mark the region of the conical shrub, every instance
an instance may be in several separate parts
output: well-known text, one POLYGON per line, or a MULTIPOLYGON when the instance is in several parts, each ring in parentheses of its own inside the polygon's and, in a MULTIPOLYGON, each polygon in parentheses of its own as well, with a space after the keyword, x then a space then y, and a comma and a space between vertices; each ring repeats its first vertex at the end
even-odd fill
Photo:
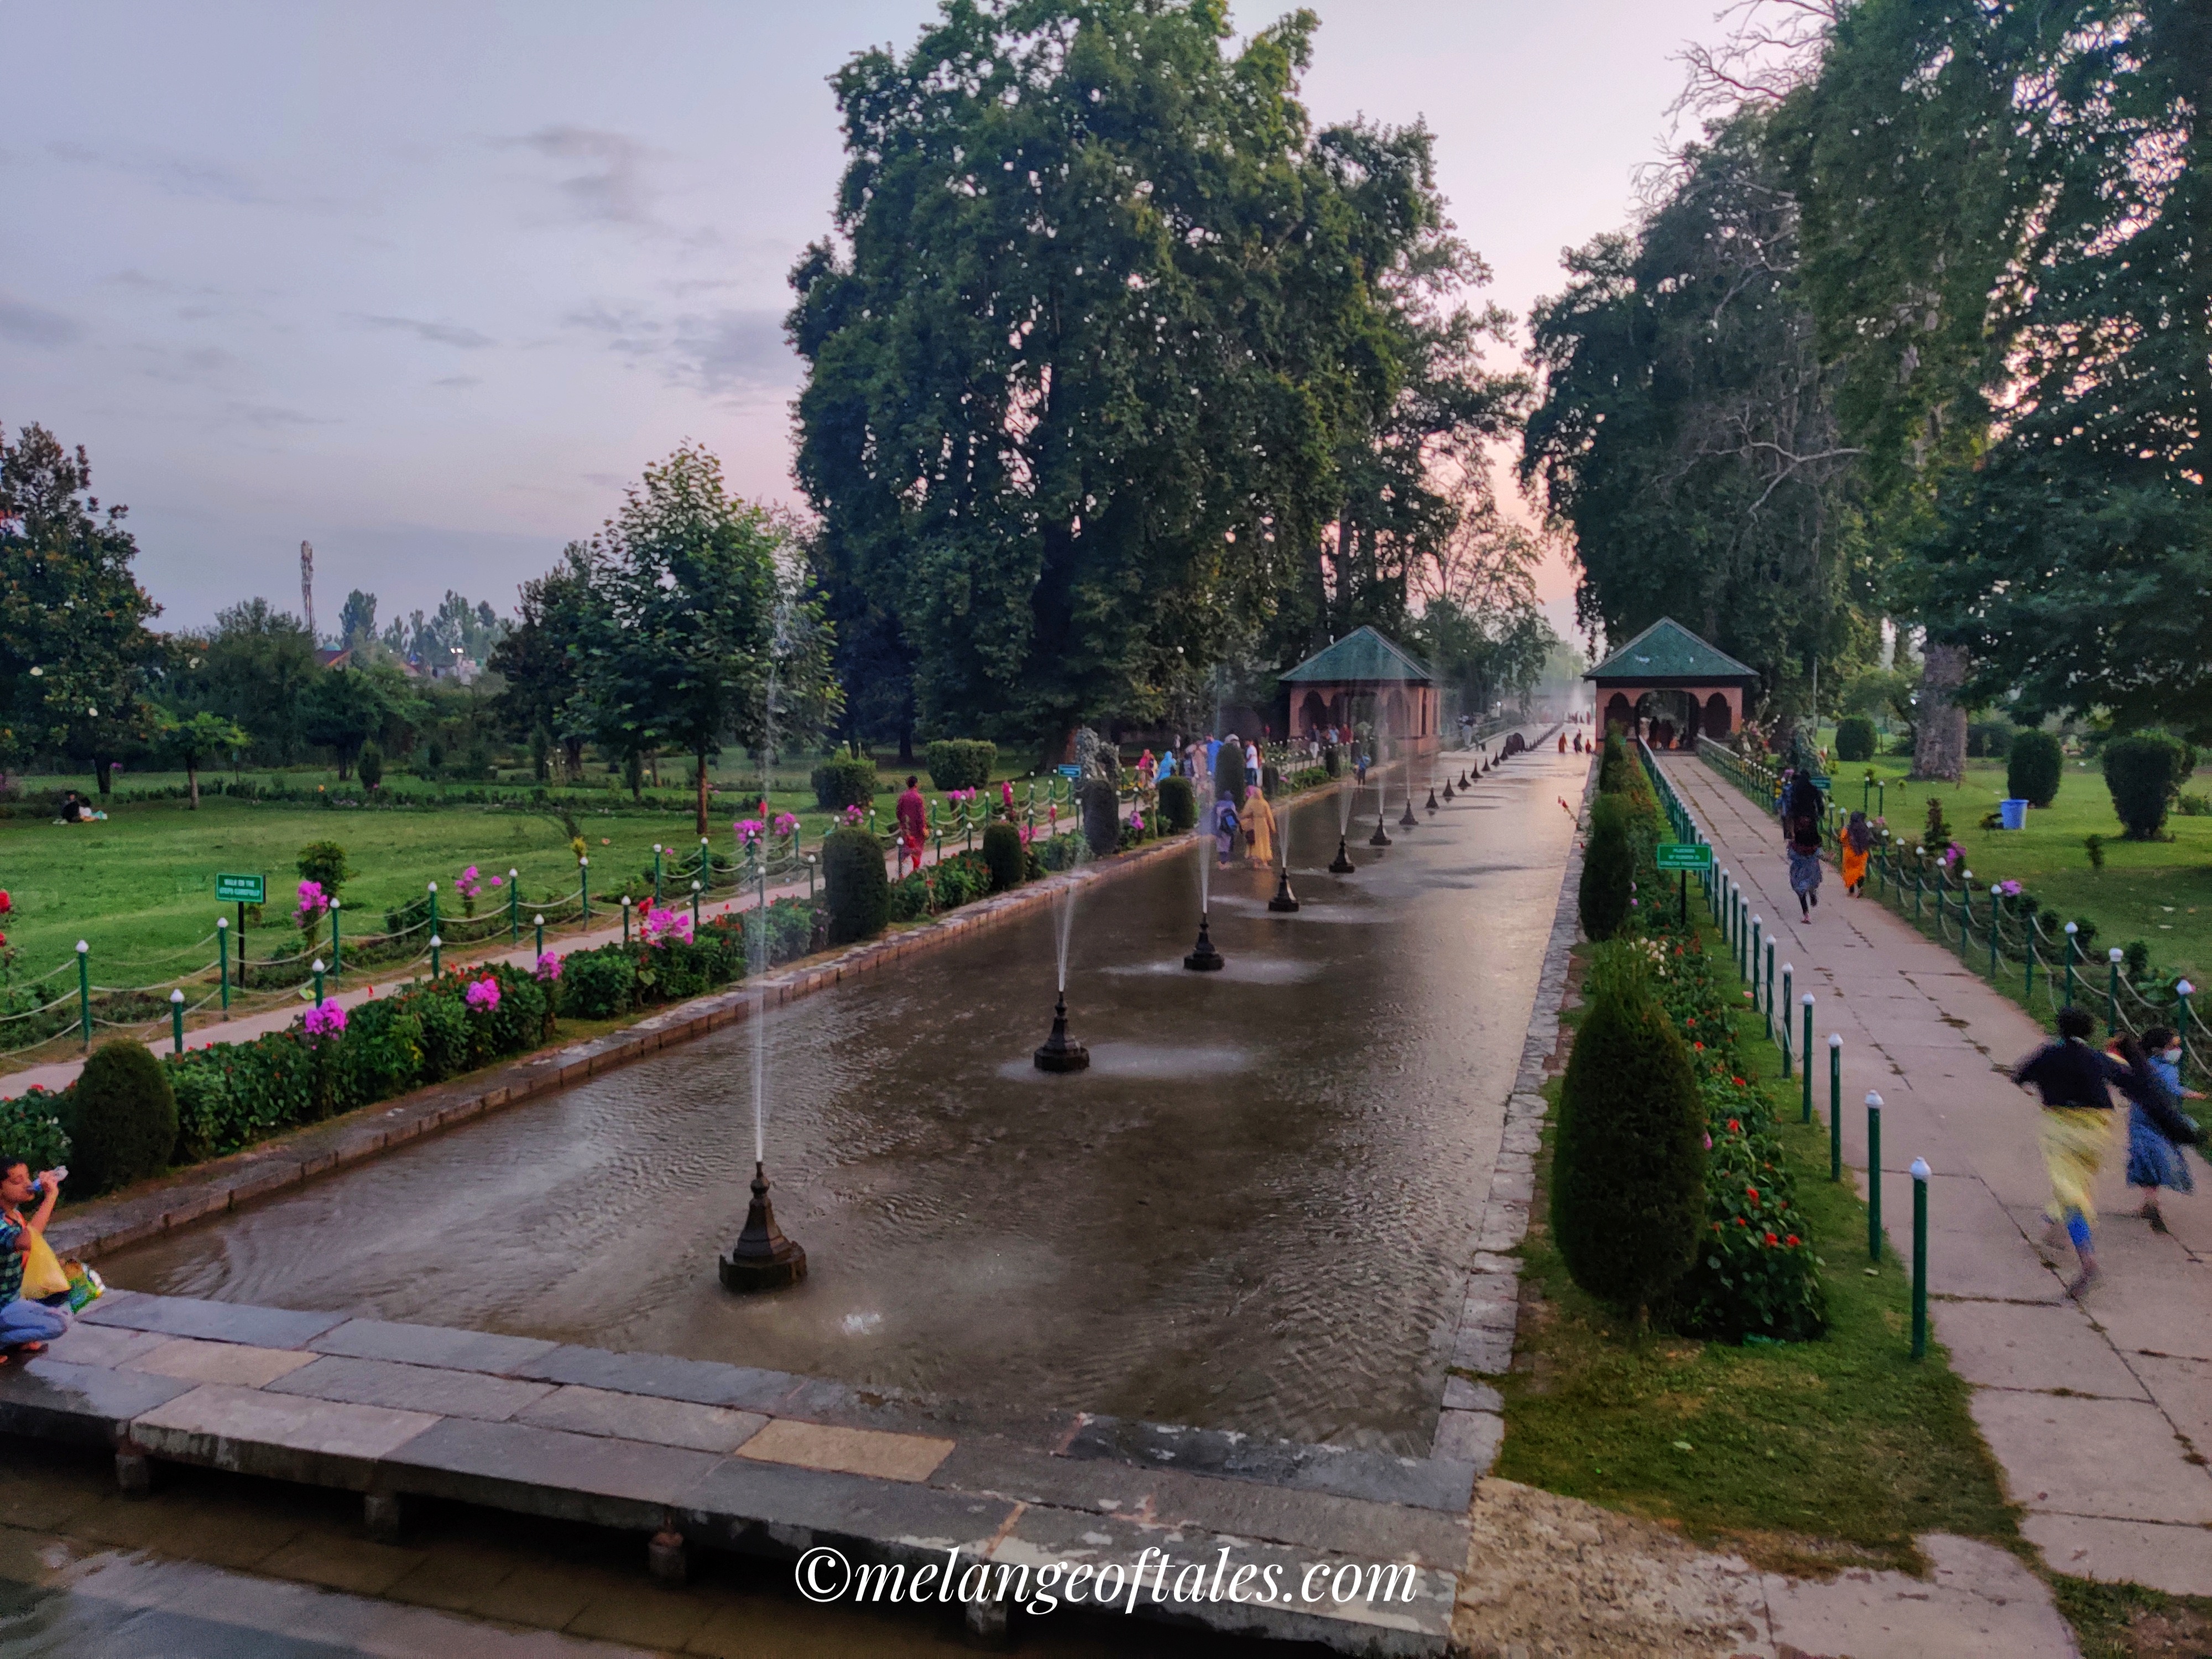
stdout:
POLYGON ((1593 801, 1584 861, 1577 891, 1579 915, 1584 934, 1593 940, 1611 939, 1625 927, 1630 913, 1635 859, 1630 805, 1621 793, 1600 793, 1593 801))
POLYGON ((1551 1178, 1550 1214, 1554 1239, 1572 1277, 1586 1291, 1625 1311, 1638 1312, 1661 1302, 1692 1263, 1704 1214, 1704 1114, 1689 1056, 1637 969, 1632 944, 1601 945, 1585 988, 1589 1009, 1577 1034, 1563 1083, 1551 1178))
POLYGON ((1006 891, 1022 884, 1027 853, 1019 827, 1011 823, 1000 821, 989 823, 983 834, 981 853, 990 873, 991 891, 1006 891))
POLYGON ((75 1186, 85 1194, 111 1191, 159 1173, 167 1166, 176 1145, 179 1121, 173 1091, 163 1066, 142 1043, 126 1039, 108 1042, 89 1055, 71 1092, 72 1108, 67 1127, 73 1151, 75 1186))
POLYGON ((857 827, 835 829, 824 840, 822 856, 829 923, 828 942, 834 946, 870 938, 882 932, 890 919, 890 896, 882 846, 872 835, 857 827))

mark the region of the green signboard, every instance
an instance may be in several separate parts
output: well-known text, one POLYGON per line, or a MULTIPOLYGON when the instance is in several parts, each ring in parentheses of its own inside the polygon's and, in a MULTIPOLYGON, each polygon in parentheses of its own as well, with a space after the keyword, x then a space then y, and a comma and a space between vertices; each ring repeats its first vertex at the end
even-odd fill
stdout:
POLYGON ((1712 868, 1712 848, 1706 843, 1659 843, 1655 848, 1656 868, 1662 872, 1705 872, 1712 868))
POLYGON ((265 902, 265 881, 263 876, 257 874, 218 873, 216 878, 216 896, 218 902, 260 905, 265 902))
POLYGON ((1816 790, 1824 793, 1829 792, 1832 788, 1832 780, 1825 775, 1812 775, 1811 780, 1816 790))

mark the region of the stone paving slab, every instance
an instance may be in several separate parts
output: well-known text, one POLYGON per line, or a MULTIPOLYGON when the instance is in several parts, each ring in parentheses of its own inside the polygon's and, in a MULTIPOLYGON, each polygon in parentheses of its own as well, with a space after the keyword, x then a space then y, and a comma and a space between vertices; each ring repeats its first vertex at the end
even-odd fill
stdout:
POLYGON ((737 1458, 717 1460, 710 1472, 687 1493, 680 1507, 687 1534, 745 1553, 794 1553, 817 1543, 846 1546, 889 1561, 919 1562, 957 1549, 971 1557, 982 1555, 1020 1507, 1000 1499, 943 1491, 927 1486, 737 1458))
POLYGON ((553 1352, 560 1345, 551 1341, 468 1330, 365 1319, 349 1319, 313 1339, 307 1346, 318 1352, 462 1370, 513 1373, 529 1362, 553 1352))
POLYGON ((2212 1595, 2212 1531, 2201 1527, 2038 1512, 2028 1515, 2021 1530, 2057 1571, 2107 1583, 2134 1583, 2178 1595, 2212 1595))
POLYGON ((133 1418, 129 1432, 131 1443, 150 1455, 238 1472, 312 1485, 367 1491, 375 1465, 442 1421, 431 1414, 277 1395, 253 1388, 205 1383, 133 1418))
POLYGON ((2011 1497, 2034 1510, 2126 1519, 2212 1524, 2212 1487, 2160 1409, 2147 1402, 1978 1389, 1970 1398, 1970 1409, 2002 1466, 2011 1497))
POLYGON ((325 1400, 493 1421, 510 1419, 556 1390, 552 1385, 380 1360, 330 1355, 301 1354, 304 1364, 266 1385, 271 1392, 293 1394, 325 1400))
POLYGON ((2072 1656, 2075 1651, 2072 1632, 2028 1566, 2008 1552, 1982 1541, 1930 1534, 1920 1540, 1933 1569, 1928 1580, 1898 1572, 1848 1571, 1829 1580, 1796 1580, 1762 1574, 1770 1629, 1778 1650, 1849 1654, 1852 1659, 1930 1659, 1934 1656, 2072 1656))
POLYGON ((1264 1440, 1231 1431, 1146 1424, 1131 1419, 1088 1416, 1060 1449, 1072 1459, 1109 1458, 1392 1503, 1463 1514, 1471 1496, 1476 1473, 1472 1463, 1438 1458, 1419 1460, 1332 1447, 1264 1440))
POLYGON ((653 1531, 664 1525, 668 1514, 711 1474, 720 1461, 711 1454, 510 1423, 442 1418, 432 1421, 380 1471, 380 1489, 439 1497, 594 1525, 653 1531))
POLYGON ((2045 1391, 2064 1389, 2075 1393, 2148 1402, 2148 1393, 2131 1366, 2070 1308, 1996 1301, 1942 1301, 1931 1307, 1935 1334, 1952 1352, 1954 1368, 1970 1382, 1984 1387, 2045 1391))
POLYGON ((79 1316, 84 1322, 273 1348, 298 1348, 342 1322, 343 1316, 278 1310, 120 1291, 105 1295, 79 1316))
POLYGON ((518 1413, 518 1420, 540 1426, 612 1438, 628 1438, 708 1452, 730 1452, 738 1449, 770 1419, 760 1413, 687 1401, 603 1390, 578 1384, 555 1388, 518 1413))
POLYGON ((864 1475, 880 1480, 916 1482, 927 1480, 953 1448, 952 1440, 823 1425, 789 1419, 773 1419, 737 1449, 738 1456, 817 1470, 864 1475))
POLYGON ((179 1380, 66 1361, 48 1355, 21 1366, 11 1364, 0 1395, 0 1431, 25 1437, 102 1445, 120 1443, 135 1419, 191 1390, 194 1385, 179 1380))
POLYGON ((620 1352, 564 1345, 512 1367, 513 1376, 559 1383, 577 1383, 615 1392, 656 1395, 706 1405, 767 1410, 783 1401, 803 1381, 792 1374, 651 1353, 620 1352))
POLYGON ((313 1355, 295 1350, 267 1348, 191 1338, 175 1338, 122 1363, 122 1369, 139 1370, 198 1383, 222 1383, 256 1389, 265 1387, 315 1360, 313 1355))

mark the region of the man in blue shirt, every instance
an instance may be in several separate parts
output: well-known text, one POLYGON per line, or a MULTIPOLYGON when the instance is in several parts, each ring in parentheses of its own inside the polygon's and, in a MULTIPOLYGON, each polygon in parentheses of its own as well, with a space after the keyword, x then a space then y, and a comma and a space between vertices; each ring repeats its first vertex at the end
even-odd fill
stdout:
POLYGON ((36 1354, 69 1327, 67 1314, 21 1297, 25 1263, 33 1234, 43 1234, 57 1202, 61 1176, 51 1170, 33 1177, 24 1159, 0 1152, 0 1361, 16 1354, 36 1354), (43 1198, 27 1218, 21 1206, 43 1192, 43 1198))

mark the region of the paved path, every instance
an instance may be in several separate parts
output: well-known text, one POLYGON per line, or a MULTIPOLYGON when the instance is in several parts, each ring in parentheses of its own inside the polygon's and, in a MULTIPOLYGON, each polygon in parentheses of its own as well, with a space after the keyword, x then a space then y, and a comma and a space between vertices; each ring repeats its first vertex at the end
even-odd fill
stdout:
MULTIPOLYGON (((1929 1269, 1935 1332, 1974 1390, 1971 1406, 2014 1498, 2027 1509, 2024 1529, 2055 1571, 2197 1595, 2212 1594, 2212 1474, 2200 1453, 2212 1456, 2212 1206, 2204 1197, 2169 1199, 2170 1237, 2151 1233, 2124 1183, 2124 1139, 2116 1139, 2099 1189, 2099 1259, 2106 1276, 2079 1307, 2062 1294, 2072 1252, 2041 1248, 2046 1186, 2036 1144, 2039 1108, 2003 1073, 2045 1036, 2025 1012, 1873 898, 1848 899, 1831 872, 1810 923, 1797 921, 1778 826, 1716 772, 1690 757, 1668 757, 1661 763, 1778 944, 1778 961, 1795 964, 1796 988, 1816 995, 1816 1043, 1842 1035, 1845 1160, 1864 1176, 1866 1091, 1884 1097, 1882 1200, 1892 1245, 1910 1260, 1911 1159, 1931 1164, 1929 1269)), ((1831 1272, 1858 1270, 1847 1240, 1828 1246, 1831 1272)), ((1816 1073, 1816 1100, 1825 1114, 1826 1080, 1816 1073)))

